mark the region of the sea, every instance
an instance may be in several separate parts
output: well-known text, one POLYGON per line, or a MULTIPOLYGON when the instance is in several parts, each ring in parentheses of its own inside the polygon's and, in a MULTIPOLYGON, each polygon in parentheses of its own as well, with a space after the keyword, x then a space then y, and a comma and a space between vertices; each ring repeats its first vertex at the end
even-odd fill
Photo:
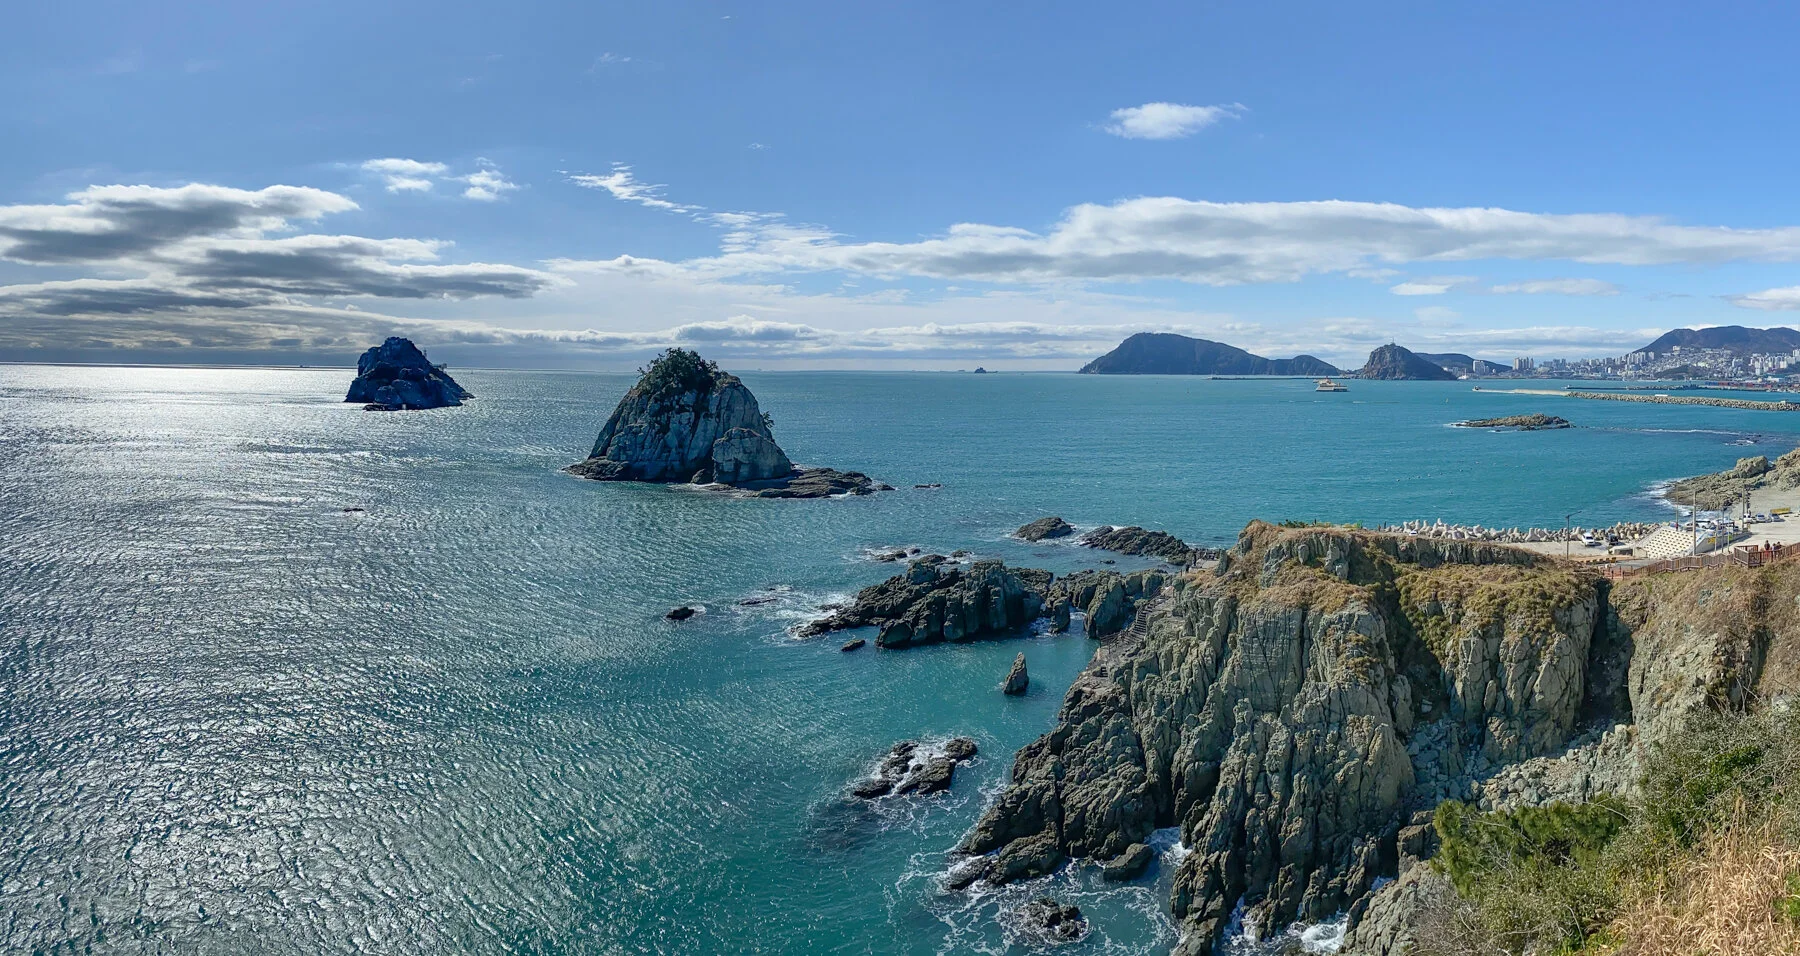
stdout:
MULTIPOLYGON (((1672 518, 1657 484, 1800 445, 1800 414, 1472 392, 1467 383, 1351 382, 1347 394, 1316 394, 1310 381, 1029 374, 742 372, 795 461, 865 471, 899 489, 868 497, 804 501, 742 499, 688 487, 598 483, 567 477, 632 379, 617 374, 452 370, 477 397, 462 409, 377 414, 340 401, 351 373, 341 369, 44 367, 0 365, 0 951, 41 953, 1022 954, 1040 951, 1012 918, 1021 903, 1046 894, 1083 907, 1092 932, 1067 953, 1156 953, 1176 940, 1166 909, 1179 835, 1159 833, 1160 862, 1141 883, 1105 886, 1085 864, 1030 884, 967 894, 942 891, 950 851, 1003 784, 1015 750, 1052 726, 1062 695, 1096 646, 1077 634, 889 651, 840 652, 845 635, 796 640, 793 627, 900 568, 874 559, 892 549, 960 550, 1059 571, 1144 563, 1063 543, 1027 545, 1007 533, 1038 516, 1165 529, 1199 545, 1227 546, 1247 520, 1432 521, 1539 527, 1672 518), (981 748, 947 794, 857 802, 844 793, 894 742, 971 735, 981 748), (1569 417, 1571 430, 1500 433, 1449 427, 1458 420, 1537 411, 1569 417), (1017 652, 1029 659, 1030 693, 1006 698, 997 687, 1017 652), (702 609, 686 622, 664 620, 678 604, 702 609)), ((1314 950, 1331 927, 1266 928, 1314 950)))

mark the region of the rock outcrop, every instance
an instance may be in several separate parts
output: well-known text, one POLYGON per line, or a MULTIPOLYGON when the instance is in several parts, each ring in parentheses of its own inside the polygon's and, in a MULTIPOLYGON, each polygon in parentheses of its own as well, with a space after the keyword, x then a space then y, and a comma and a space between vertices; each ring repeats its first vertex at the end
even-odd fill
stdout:
POLYGON ((424 354, 407 338, 389 337, 382 345, 370 348, 358 359, 357 374, 348 391, 345 402, 364 402, 367 409, 388 411, 429 409, 457 406, 471 396, 440 367, 432 365, 424 354))
POLYGON ((1359 378, 1381 380, 1455 380, 1456 375, 1443 367, 1395 344, 1387 344, 1372 351, 1365 365, 1357 374, 1359 378))
POLYGON ((723 484, 758 497, 813 498, 891 490, 860 473, 796 467, 772 437, 772 423, 742 381, 687 350, 670 349, 644 369, 641 378, 623 397, 601 431, 587 459, 566 469, 572 474, 595 480, 723 484))
POLYGON ((977 746, 971 738, 959 737, 950 740, 935 748, 912 741, 903 741, 894 745, 870 776, 852 785, 850 791, 853 796, 863 799, 874 799, 891 795, 925 795, 949 789, 954 782, 955 766, 976 756, 977 746))
POLYGON ((1075 528, 1059 516, 1050 516, 1033 521, 1021 527, 1014 532, 1014 536, 1026 541, 1035 542, 1069 536, 1074 532, 1075 528))
POLYGON ((1019 696, 1025 694, 1029 687, 1029 678, 1025 656, 1022 652, 1017 655, 1000 688, 1004 694, 1011 696, 1019 696))
POLYGON ((799 636, 813 636, 838 630, 871 626, 878 626, 877 647, 892 648, 943 642, 958 642, 1017 633, 1044 614, 1046 596, 1055 578, 1049 571, 1024 568, 1007 568, 998 560, 976 561, 965 567, 936 554, 911 561, 905 573, 860 590, 849 605, 798 629, 799 636))
POLYGON ((1572 427, 1571 423, 1558 416, 1552 416, 1541 413, 1470 420, 1455 423, 1458 427, 1504 429, 1524 431, 1564 429, 1572 427))
POLYGON ((1208 954, 1239 902, 1258 926, 1326 918, 1365 897, 1377 876, 1392 874, 1398 834, 1409 819, 1418 775, 1473 763, 1517 761, 1553 752, 1568 739, 1587 698, 1584 678, 1601 610, 1600 579, 1526 552, 1477 543, 1412 539, 1330 528, 1280 529, 1254 523, 1211 575, 1183 577, 1142 634, 1128 632, 1103 645, 1067 694, 1056 728, 1018 753, 1008 786, 963 842, 970 878, 1002 883, 1049 873, 1072 857, 1109 862, 1132 852, 1160 827, 1179 826, 1190 851, 1177 871, 1171 909, 1184 928, 1182 954, 1208 954), (1436 741, 1424 753, 1409 753, 1409 738, 1436 741))
POLYGON ((1751 493, 1753 503, 1755 492, 1766 489, 1783 490, 1800 486, 1800 448, 1781 456, 1773 462, 1764 456, 1740 458, 1733 469, 1674 482, 1665 488, 1663 494, 1672 503, 1685 508, 1696 501, 1702 510, 1722 510, 1741 501, 1744 493, 1751 493))
POLYGON ((1018 922, 1022 932, 1040 942, 1055 945, 1077 942, 1085 936, 1087 931, 1087 922, 1079 907, 1072 905, 1065 905, 1050 897, 1040 897, 1024 905, 1019 911, 1018 922))
POLYGON ((1084 535, 1079 542, 1082 546, 1130 555, 1155 557, 1174 565, 1184 566, 1202 556, 1201 552, 1167 532, 1148 530, 1135 526, 1119 527, 1103 526, 1084 535))

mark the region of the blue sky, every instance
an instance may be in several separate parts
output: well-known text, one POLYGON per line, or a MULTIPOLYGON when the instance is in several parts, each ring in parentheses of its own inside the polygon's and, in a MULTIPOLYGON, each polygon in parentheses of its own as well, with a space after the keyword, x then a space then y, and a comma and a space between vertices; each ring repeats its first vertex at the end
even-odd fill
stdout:
POLYGON ((11 14, 0 57, 0 358, 191 361, 329 361, 396 331, 462 363, 627 367, 667 344, 687 344, 743 367, 1073 367, 1135 330, 1169 328, 1276 355, 1309 352, 1352 365, 1383 341, 1497 357, 1620 354, 1675 326, 1792 324, 1800 304, 1800 202, 1792 185, 1799 89, 1789 67, 1797 14, 1780 6, 1362 4, 1122 5, 814 4, 161 4, 41 3, 11 14))

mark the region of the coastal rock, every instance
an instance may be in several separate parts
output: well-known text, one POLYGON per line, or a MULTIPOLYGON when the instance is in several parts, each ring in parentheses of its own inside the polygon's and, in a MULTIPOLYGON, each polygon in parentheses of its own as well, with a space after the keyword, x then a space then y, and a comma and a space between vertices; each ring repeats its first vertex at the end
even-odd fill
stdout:
POLYGON ((878 625, 877 646, 890 648, 947 641, 965 641, 1017 632, 1038 618, 1043 611, 1045 595, 1054 579, 1050 572, 1033 569, 1008 569, 998 560, 976 561, 963 568, 933 554, 910 562, 905 573, 861 590, 849 605, 798 630, 799 636, 814 636, 836 630, 878 625))
POLYGON ((1056 945, 1077 942, 1087 934, 1087 921, 1077 906, 1062 904, 1050 897, 1042 897, 1025 904, 1018 913, 1019 928, 1025 933, 1041 942, 1056 945))
POLYGON ((1055 582, 1049 591, 1046 614, 1052 618, 1052 629, 1066 630, 1069 623, 1069 607, 1079 609, 1084 613, 1085 633, 1092 638, 1101 639, 1125 630, 1133 623, 1139 602, 1154 598, 1160 593, 1168 578, 1160 571, 1145 570, 1123 575, 1113 571, 1089 569, 1077 572, 1055 582))
POLYGON ((1387 344, 1372 351, 1365 365, 1357 374, 1359 378, 1378 380, 1455 380, 1456 375, 1439 365, 1427 360, 1396 344, 1387 344))
POLYGON ((843 644, 840 649, 843 652, 850 652, 860 649, 866 645, 866 639, 860 638, 855 638, 843 644))
POLYGON ((1014 535, 1020 539, 1033 542, 1064 537, 1074 533, 1075 528, 1059 516, 1052 516, 1033 521, 1017 529, 1014 535))
POLYGON ((737 378, 688 350, 671 348, 643 369, 639 381, 626 393, 602 429, 587 459, 565 469, 579 477, 607 481, 677 482, 728 485, 752 497, 807 498, 869 494, 886 487, 860 473, 795 466, 772 437, 772 423, 748 388, 737 378))
POLYGON ((890 795, 926 795, 949 789, 953 783, 956 765, 974 757, 976 750, 974 742, 967 738, 954 738, 935 751, 912 741, 903 741, 894 745, 870 776, 851 785, 850 794, 861 799, 873 799, 890 795))
POLYGON ((1103 645, 1066 695, 1056 728, 1018 752, 1006 787, 960 845, 977 877, 1000 883, 1053 870, 1068 858, 1115 860, 1161 827, 1178 826, 1190 851, 1176 872, 1171 907, 1184 932, 1181 953, 1208 953, 1241 902, 1247 919, 1265 927, 1326 918, 1362 899, 1395 858, 1415 786, 1415 764, 1443 767, 1451 750, 1472 760, 1519 760, 1552 752, 1566 740, 1582 706, 1587 655, 1600 614, 1598 579, 1527 552, 1478 543, 1395 537, 1337 528, 1280 529, 1254 522, 1207 581, 1181 581, 1141 633, 1134 629, 1103 645), (1406 740, 1427 713, 1440 744, 1421 756, 1410 753, 1406 740))
POLYGON ((680 606, 670 610, 665 615, 665 619, 677 622, 686 620, 692 617, 698 612, 696 608, 689 606, 680 606))
POLYGON ((1110 882, 1123 882, 1137 879, 1145 873, 1155 858, 1155 853, 1149 845, 1142 843, 1134 843, 1126 851, 1105 864, 1102 873, 1103 879, 1110 882))
POLYGON ((1002 685, 1002 692, 1007 695, 1018 696, 1026 693, 1029 685, 1029 680, 1025 655, 1020 652, 1016 657, 1002 685))
POLYGON ((1744 494, 1766 489, 1782 490, 1800 487, 1800 448, 1781 456, 1772 463, 1764 456, 1740 458, 1733 469, 1673 482, 1663 492, 1664 498, 1684 508, 1695 502, 1703 510, 1723 510, 1740 501, 1744 494))
POLYGON ((1103 526, 1084 535, 1079 542, 1082 546, 1130 555, 1155 557, 1174 565, 1185 566, 1197 558, 1196 550, 1180 539, 1165 532, 1148 530, 1135 526, 1119 527, 1103 526))
POLYGON ((1507 429, 1524 431, 1562 429, 1572 427, 1571 423, 1561 417, 1547 415, 1540 413, 1470 420, 1455 423, 1457 427, 1507 429))
POLYGON ((471 395, 458 384, 439 366, 432 365, 424 354, 408 338, 390 337, 381 345, 368 349, 358 360, 356 377, 350 385, 345 401, 365 403, 370 410, 417 410, 458 406, 471 395))

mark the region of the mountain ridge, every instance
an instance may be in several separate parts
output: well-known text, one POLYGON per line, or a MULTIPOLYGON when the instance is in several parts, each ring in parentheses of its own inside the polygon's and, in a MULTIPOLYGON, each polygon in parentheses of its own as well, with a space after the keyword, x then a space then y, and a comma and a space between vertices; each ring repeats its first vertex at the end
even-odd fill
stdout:
POLYGON ((1170 333, 1141 332, 1131 335, 1109 352, 1083 366, 1078 372, 1085 374, 1181 374, 1329 376, 1342 374, 1340 369, 1311 355, 1298 355, 1291 359, 1269 359, 1224 343, 1170 333))

